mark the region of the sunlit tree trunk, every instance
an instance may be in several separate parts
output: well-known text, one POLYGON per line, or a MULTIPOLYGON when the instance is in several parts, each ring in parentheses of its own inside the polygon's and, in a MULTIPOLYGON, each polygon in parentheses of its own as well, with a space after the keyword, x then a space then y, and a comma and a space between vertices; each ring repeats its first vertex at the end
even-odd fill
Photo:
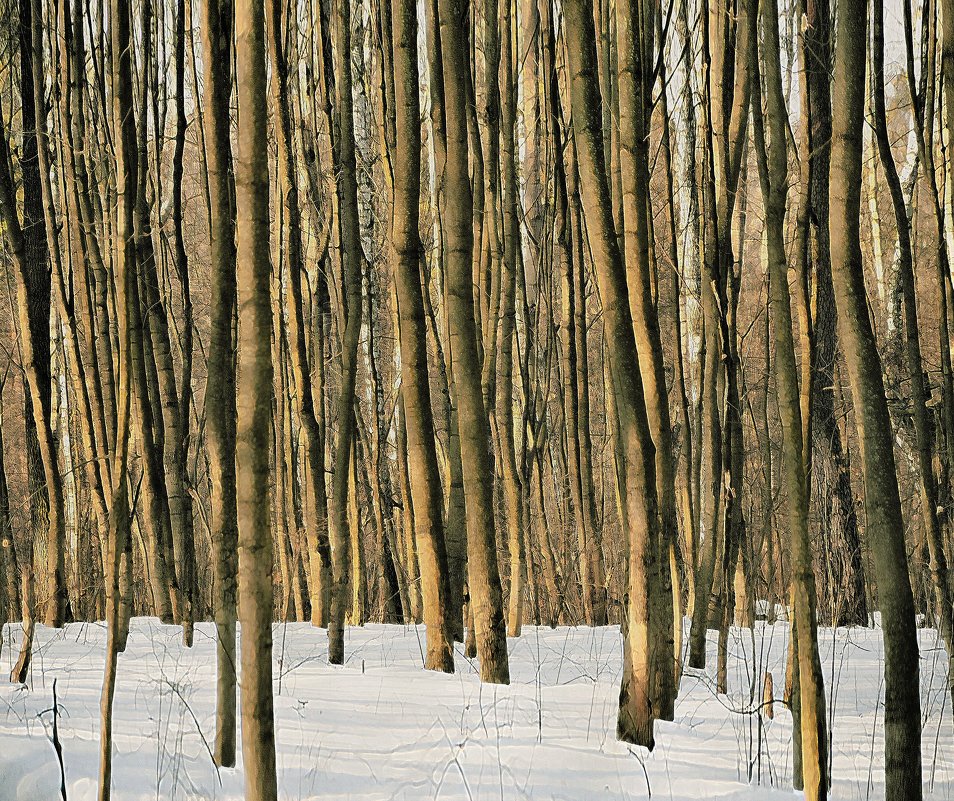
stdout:
POLYGON ((238 525, 238 609, 243 635, 241 641, 242 690, 241 695, 243 761, 245 768, 245 797, 247 801, 275 801, 277 794, 272 687, 272 539, 269 498, 269 448, 272 387, 269 221, 269 181, 267 131, 265 9, 260 0, 240 0, 235 7, 235 61, 240 113, 235 166, 237 301, 240 310, 237 345, 236 501, 238 525))
MULTIPOLYGON (((801 33, 802 54, 806 65, 803 91, 806 116, 808 191, 807 223, 810 227, 805 256, 812 264, 813 310, 811 324, 814 353, 802 362, 803 424, 810 426, 812 448, 804 455, 812 468, 807 474, 811 477, 813 500, 825 525, 830 545, 827 554, 822 554, 833 570, 833 581, 821 582, 820 612, 838 611, 834 625, 866 624, 868 617, 857 515, 847 462, 847 451, 839 430, 835 394, 828 389, 833 386, 837 353, 837 316, 831 274, 829 237, 826 223, 829 206, 829 170, 831 146, 831 14, 828 0, 812 0, 805 3, 806 22, 801 33), (839 605, 833 595, 842 595, 839 605)), ((806 334, 802 330, 801 335, 804 351, 806 334)))
POLYGON ((622 193, 624 259, 641 376, 645 394, 647 415, 655 449, 656 467, 656 490, 659 506, 659 538, 654 559, 659 580, 652 593, 653 613, 651 617, 654 679, 654 712, 657 717, 668 720, 673 718, 676 692, 670 562, 670 551, 676 540, 675 472, 672 448, 670 413, 650 259, 652 233, 650 227, 648 137, 651 112, 652 71, 649 66, 654 55, 654 36, 655 14, 651 2, 644 5, 626 0, 617 0, 617 14, 620 145, 619 153, 622 193))
POLYGON ((616 405, 619 444, 618 452, 625 460, 617 465, 625 487, 625 506, 619 510, 627 519, 629 538, 629 564, 626 657, 621 686, 617 734, 620 739, 649 747, 653 747, 652 671, 653 667, 650 643, 650 595, 658 543, 658 528, 655 480, 655 455, 639 372, 631 368, 637 358, 626 276, 612 219, 609 186, 603 159, 602 123, 599 113, 595 36, 592 17, 584 2, 573 0, 564 5, 566 37, 575 141, 579 163, 582 204, 586 213, 591 252, 603 304, 605 338, 616 405))
MULTIPOLYGON (((439 390, 443 398, 448 430, 446 464, 447 486, 445 490, 445 535, 448 563, 448 617, 451 636, 460 641, 464 639, 463 599, 466 582, 466 516, 464 507, 462 471, 456 400, 449 390, 453 382, 451 362, 445 355, 442 338, 447 342, 445 314, 445 332, 439 331, 429 293, 425 285, 424 297, 435 347, 439 355, 439 390)), ((435 219, 435 233, 434 274, 441 289, 444 275, 444 230, 443 226, 444 180, 446 160, 446 129, 443 76, 443 61, 437 0, 428 0, 424 4, 427 47, 427 70, 430 101, 429 115, 434 164, 434 184, 431 202, 435 219)), ((422 269, 427 265, 422 259, 422 269)))
POLYGON ((697 669, 705 666, 705 635, 711 611, 722 626, 726 596, 722 586, 731 579, 741 526, 741 479, 737 456, 741 449, 739 381, 733 296, 733 262, 732 221, 746 135, 749 101, 750 51, 754 42, 755 4, 749 0, 734 13, 721 1, 712 3, 700 14, 703 82, 701 110, 702 114, 703 156, 700 186, 703 227, 702 246, 702 303, 704 318, 706 359, 703 376, 703 427, 707 432, 704 450, 706 485, 700 505, 705 536, 701 543, 691 630, 689 664, 697 669))
MULTIPOLYGON (((273 77, 271 83, 272 105, 275 111, 278 173, 284 223, 282 230, 287 276, 286 286, 290 352, 298 415, 303 434, 309 484, 307 499, 306 537, 309 547, 310 580, 309 585, 313 625, 326 625, 329 611, 327 604, 331 578, 331 553, 328 539, 324 444, 315 410, 315 401, 306 346, 307 331, 302 290, 304 269, 301 230, 302 226, 289 97, 289 73, 284 44, 286 20, 284 0, 270 0, 268 16, 268 38, 273 77)), ((312 359, 321 360, 324 354, 315 353, 312 359)))
POLYGON ((488 422, 481 393, 477 327, 474 314, 473 265, 472 196, 468 172, 468 142, 465 97, 470 69, 467 41, 464 37, 466 6, 456 0, 438 0, 438 12, 440 31, 445 106, 447 147, 444 180, 444 209, 446 308, 450 336, 449 355, 453 368, 452 390, 457 407, 467 524, 468 588, 476 635, 475 640, 482 681, 509 684, 509 675, 502 596, 494 533, 492 486, 493 475, 488 422))
POLYGON ((155 271, 155 261, 148 207, 145 194, 148 175, 147 142, 148 71, 152 60, 151 7, 148 0, 144 5, 142 60, 144 76, 140 80, 140 115, 137 121, 137 177, 135 203, 135 229, 137 256, 131 266, 133 277, 130 284, 129 340, 131 353, 131 385, 133 408, 132 420, 135 451, 139 454, 142 474, 140 503, 142 514, 137 516, 144 536, 144 553, 154 612, 163 622, 170 623, 179 619, 177 583, 166 553, 171 527, 168 501, 161 456, 162 442, 161 415, 157 415, 150 389, 151 373, 154 368, 152 360, 152 343, 147 316, 152 314, 144 284, 155 271))
POLYGON ((510 0, 502 0, 507 6, 500 16, 501 36, 500 94, 501 98, 501 165, 502 242, 500 279, 498 373, 496 405, 496 423, 503 491, 507 516, 507 543, 510 560, 510 589, 507 630, 512 637, 520 634, 527 589, 526 531, 528 511, 515 442, 514 406, 517 399, 514 381, 514 345, 516 338, 516 309, 518 262, 522 254, 521 231, 518 215, 518 201, 516 135, 516 114, 517 96, 514 78, 513 19, 515 12, 510 6, 510 0))
POLYGON ((782 432, 782 475, 788 521, 795 624, 798 632, 799 712, 800 737, 795 743, 801 750, 801 773, 806 799, 827 799, 827 743, 824 687, 817 640, 816 593, 809 525, 809 492, 803 450, 811 445, 803 439, 801 399, 799 390, 785 242, 785 213, 788 184, 787 115, 782 89, 777 1, 761 0, 760 11, 763 33, 762 55, 765 77, 765 120, 762 111, 762 92, 756 80, 752 98, 755 140, 765 214, 765 241, 776 348, 774 366, 776 389, 782 432))
POLYGON ((394 164, 394 204, 391 223, 391 234, 395 257, 395 280, 398 301, 403 407, 407 436, 409 479, 420 568, 424 619, 427 626, 427 654, 425 665, 430 669, 453 672, 452 642, 448 636, 446 605, 448 582, 443 520, 443 502, 436 450, 428 371, 426 329, 421 280, 419 220, 421 155, 416 3, 412 0, 396 0, 392 11, 395 96, 396 145, 394 164))

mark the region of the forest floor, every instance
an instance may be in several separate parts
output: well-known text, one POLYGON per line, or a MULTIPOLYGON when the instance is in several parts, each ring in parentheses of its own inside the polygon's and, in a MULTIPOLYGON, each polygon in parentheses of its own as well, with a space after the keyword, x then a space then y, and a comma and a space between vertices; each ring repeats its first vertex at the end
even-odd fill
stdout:
MULTIPOLYGON (((275 625, 275 709, 280 798, 443 799, 730 799, 752 801, 791 798, 791 716, 779 703, 760 731, 759 717, 749 712, 761 699, 761 675, 767 669, 774 674, 776 698, 783 692, 787 624, 760 625, 755 629, 730 632, 729 695, 714 693, 715 633, 710 631, 709 670, 684 675, 674 723, 658 722, 653 753, 617 742, 614 735, 622 646, 618 628, 525 628, 522 637, 509 640, 512 683, 509 687, 481 686, 474 666, 458 650, 456 675, 436 674, 422 670, 423 628, 373 625, 347 630, 347 665, 328 667, 326 633, 305 624, 275 625), (759 677, 755 704, 748 697, 753 674, 759 677)), ((197 626, 193 649, 182 648, 180 629, 149 619, 135 619, 126 652, 120 658, 114 717, 113 798, 118 801, 241 800, 243 767, 215 770, 209 752, 214 735, 215 651, 211 624, 197 626)), ((38 627, 29 687, 0 684, 0 801, 53 801, 59 797, 59 769, 51 739, 53 679, 57 679, 58 721, 69 801, 94 800, 98 765, 99 713, 105 634, 101 624, 73 624, 59 631, 38 627)), ((882 652, 880 630, 840 629, 819 632, 826 686, 833 708, 834 799, 883 799, 882 652)), ((921 630, 921 685, 925 798, 954 799, 954 730, 945 685, 945 657, 934 630, 921 630)), ((0 664, 5 672, 15 657, 21 630, 7 626, 4 631, 0 664)))

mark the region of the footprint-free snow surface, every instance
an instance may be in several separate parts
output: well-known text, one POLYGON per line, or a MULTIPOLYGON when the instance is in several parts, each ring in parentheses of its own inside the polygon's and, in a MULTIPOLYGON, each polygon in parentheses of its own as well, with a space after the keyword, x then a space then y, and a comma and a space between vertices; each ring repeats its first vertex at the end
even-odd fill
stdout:
MULTIPOLYGON (((777 703, 775 718, 761 723, 752 710, 761 700, 761 674, 773 672, 777 697, 783 688, 787 625, 759 625, 755 631, 731 631, 728 695, 715 694, 715 632, 710 632, 708 670, 684 675, 674 723, 658 722, 653 753, 617 742, 614 736, 622 644, 618 628, 525 628, 521 637, 509 639, 511 686, 480 685, 475 666, 458 651, 454 676, 422 670, 423 628, 373 625, 347 630, 347 665, 327 666, 327 634, 304 623, 274 626, 274 688, 280 799, 672 799, 731 799, 753 801, 791 798, 791 716, 777 703), (759 681, 754 704, 748 692, 754 675, 759 681)), ((181 629, 137 618, 119 664, 114 716, 113 798, 119 801, 232 800, 244 797, 241 755, 236 769, 215 769, 209 752, 214 738, 215 652, 212 625, 197 625, 193 649, 181 647, 181 629)), ((59 798, 60 773, 52 742, 52 684, 57 679, 58 721, 69 801, 87 801, 96 797, 99 735, 99 707, 105 638, 102 624, 72 624, 59 631, 39 627, 28 686, 0 685, 0 801, 52 801, 59 798)), ((833 798, 883 799, 883 721, 882 644, 879 629, 820 631, 827 695, 833 707, 833 798)), ((926 798, 954 799, 954 728, 945 688, 946 658, 933 629, 920 632, 924 783, 926 798)), ((6 626, 0 662, 7 671, 19 644, 20 626, 6 626)))

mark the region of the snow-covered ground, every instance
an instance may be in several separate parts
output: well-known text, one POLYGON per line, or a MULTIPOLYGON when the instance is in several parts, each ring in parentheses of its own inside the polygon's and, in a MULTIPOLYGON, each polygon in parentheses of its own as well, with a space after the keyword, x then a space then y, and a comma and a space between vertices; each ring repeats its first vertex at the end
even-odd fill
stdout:
MULTIPOLYGON (((328 667, 326 634, 304 623, 275 627, 275 706, 280 799, 648 799, 730 799, 749 801, 791 798, 791 717, 780 705, 761 733, 747 694, 752 672, 773 671, 777 697, 784 684, 785 624, 731 633, 730 694, 714 693, 715 642, 710 631, 708 675, 690 672, 683 678, 675 723, 657 723, 657 748, 651 753, 616 742, 614 732, 622 649, 618 628, 525 629, 522 637, 509 641, 512 684, 508 687, 480 686, 475 669, 458 651, 456 675, 436 674, 422 670, 423 628, 371 625, 347 631, 347 665, 328 667)), ((242 768, 216 771, 209 754, 214 733, 214 643, 210 624, 197 626, 194 649, 183 649, 180 629, 137 618, 120 663, 114 718, 114 800, 242 799, 242 768)), ((73 801, 95 799, 98 762, 99 705, 105 632, 100 624, 72 624, 59 632, 39 627, 29 688, 0 684, 0 801, 44 801, 58 798, 59 772, 52 745, 52 682, 56 679, 68 798, 73 801)), ((834 702, 833 749, 834 799, 883 798, 883 745, 879 695, 883 695, 880 632, 855 628, 820 633, 829 702, 834 702)), ((934 799, 954 798, 954 727, 944 685, 946 660, 933 630, 922 631, 921 684, 925 796, 934 799)), ((5 627, 0 662, 5 673, 16 656, 20 627, 5 627)))

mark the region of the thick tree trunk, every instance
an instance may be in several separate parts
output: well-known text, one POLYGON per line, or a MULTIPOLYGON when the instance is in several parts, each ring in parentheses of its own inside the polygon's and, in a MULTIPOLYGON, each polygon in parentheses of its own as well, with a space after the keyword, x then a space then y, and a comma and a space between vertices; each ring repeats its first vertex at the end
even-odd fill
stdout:
POLYGON ((426 329, 420 268, 419 206, 420 202, 420 122, 417 38, 418 34, 416 3, 412 0, 396 0, 392 14, 396 137, 394 168, 394 202, 391 224, 391 234, 395 257, 394 271, 398 302, 403 407, 407 436, 409 479, 420 568, 424 618, 427 629, 426 668, 453 673, 452 642, 449 638, 447 611, 448 576, 443 521, 443 502, 436 450, 428 371, 426 329))
POLYGON ((0 207, 8 244, 13 257, 21 357, 25 381, 26 440, 31 521, 35 538, 35 553, 45 561, 40 599, 44 607, 43 617, 48 626, 62 626, 69 610, 65 572, 65 530, 62 482, 57 459, 57 446, 53 431, 52 390, 50 371, 50 280, 48 238, 42 198, 39 156, 39 138, 47 136, 45 110, 36 108, 36 86, 44 86, 45 72, 35 73, 31 0, 19 0, 22 137, 20 162, 23 185, 23 223, 19 218, 16 188, 10 173, 8 129, 1 136, 0 207), (43 130, 38 129, 38 118, 43 124, 43 130))
MULTIPOLYGON (((439 331, 425 281, 424 297, 440 368, 440 393, 443 398, 447 422, 447 441, 445 505, 445 529, 449 576, 448 599, 448 616, 451 636, 461 642, 464 638, 464 590, 466 583, 466 515, 464 507, 462 471, 456 401, 451 395, 452 365, 445 357, 441 339, 450 342, 448 333, 439 331)), ((444 234, 442 209, 444 202, 444 180, 446 160, 446 128, 443 78, 443 61, 437 0, 428 0, 424 4, 426 27, 428 82, 430 93, 430 125, 434 162, 434 182, 431 202, 435 220, 436 236, 433 273, 442 283, 444 274, 444 234)), ((422 269, 426 265, 422 255, 422 269)))
MULTIPOLYGON (((589 426, 581 422, 588 419, 588 405, 585 303, 585 297, 581 297, 583 286, 579 216, 576 174, 572 140, 564 145, 563 116, 556 65, 557 58, 552 8, 545 0, 540 5, 544 78, 547 88, 547 121, 555 155, 553 167, 554 201, 554 259, 558 264, 561 280, 562 321, 560 329, 563 352, 563 390, 562 405, 569 491, 579 555, 578 559, 582 600, 582 618, 589 626, 605 624, 605 609, 595 520, 593 516, 592 477, 589 448, 590 440, 589 426), (565 150, 567 158, 560 156, 565 150)), ((557 571, 552 550, 548 546, 549 558, 544 560, 544 571, 548 583, 557 586, 557 571)), ((554 596, 550 602, 551 614, 556 621, 566 608, 566 599, 554 596)), ((542 452, 538 458, 538 485, 542 494, 544 466, 542 452)), ((541 497, 541 510, 546 507, 541 497)))
POLYGON ((820 612, 829 618, 832 625, 865 625, 868 618, 863 564, 854 496, 848 471, 846 446, 839 431, 835 395, 832 391, 837 353, 837 314, 832 280, 829 236, 826 222, 829 214, 829 169, 831 149, 831 15, 828 0, 812 0, 804 5, 807 22, 803 29, 802 47, 806 65, 805 95, 808 111, 808 147, 810 244, 806 242, 813 267, 814 309, 812 324, 815 352, 810 362, 810 414, 803 413, 803 424, 810 423, 812 451, 805 454, 812 467, 813 501, 823 522, 824 554, 832 572, 830 580, 821 582, 820 612))
POLYGON ((591 251, 603 305, 605 337, 615 399, 618 430, 618 453, 624 458, 617 466, 623 480, 619 485, 625 489, 625 505, 619 513, 626 518, 629 535, 629 564, 627 629, 617 734, 620 739, 652 748, 653 742, 652 675, 653 666, 650 643, 650 600, 658 543, 658 529, 655 472, 655 451, 651 437, 640 375, 631 368, 637 357, 626 276, 611 215, 609 185, 602 157, 603 145, 597 86, 595 37, 592 16, 581 0, 572 0, 564 5, 567 49, 575 139, 579 164, 583 206, 586 213, 591 251))
POLYGON ((235 167, 237 300, 241 312, 237 344, 236 504, 238 519, 238 578, 239 614, 243 635, 241 641, 242 691, 241 695, 243 760, 245 767, 245 798, 249 801, 276 801, 277 795, 272 687, 272 616, 273 612, 272 541, 269 498, 269 448, 272 382, 269 226, 269 181, 267 131, 265 5, 255 0, 240 0, 235 7, 235 61, 240 113, 235 167))
POLYGON ((654 558, 659 580, 650 599, 653 606, 651 615, 654 681, 654 715, 672 721, 677 690, 675 685, 672 584, 670 569, 670 550, 675 544, 677 532, 674 465, 668 400, 650 254, 651 247, 648 138, 653 75, 649 65, 655 53, 653 32, 655 14, 651 4, 646 8, 629 0, 617 0, 617 12, 620 143, 619 155, 622 187, 623 231, 629 300, 650 429, 655 447, 656 469, 656 490, 659 506, 659 538, 654 558))
POLYGON ((934 471, 932 449, 934 443, 931 415, 925 404, 929 397, 922 360, 909 221, 903 191, 891 147, 886 119, 884 89, 884 55, 883 0, 872 0, 873 26, 872 54, 874 125, 878 150, 891 196, 898 236, 898 278, 901 285, 904 311, 905 344, 918 466, 918 478, 921 500, 921 517, 930 557, 930 570, 940 631, 949 659, 948 684, 954 701, 954 620, 947 562, 938 516, 938 491, 934 471))
POLYGON ((884 392, 880 360, 868 313, 859 234, 861 165, 861 132, 863 128, 865 51, 868 5, 866 0, 843 0, 838 4, 833 113, 829 223, 833 282, 838 310, 838 326, 847 364, 858 431, 866 499, 867 537, 875 566, 885 650, 885 784, 887 801, 916 801, 921 798, 920 703, 917 678, 919 671, 914 609, 903 535, 904 528, 893 449, 891 424, 884 392))
POLYGON ((465 96, 470 73, 467 42, 464 36, 466 6, 456 0, 438 0, 447 137, 444 216, 445 224, 447 315, 450 338, 450 359, 453 366, 452 392, 456 402, 466 508, 469 598, 474 621, 476 646, 483 681, 507 684, 509 680, 504 614, 494 532, 492 485, 493 475, 488 422, 482 397, 473 286, 473 201, 468 173, 468 147, 465 96))

